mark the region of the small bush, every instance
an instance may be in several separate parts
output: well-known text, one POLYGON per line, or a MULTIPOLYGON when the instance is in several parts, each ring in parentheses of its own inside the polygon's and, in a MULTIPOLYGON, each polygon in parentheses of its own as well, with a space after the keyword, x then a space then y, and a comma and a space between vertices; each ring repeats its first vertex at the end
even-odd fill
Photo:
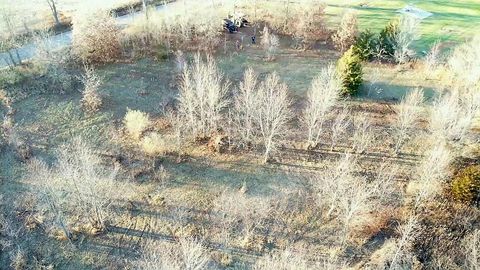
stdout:
POLYGON ((142 141, 141 145, 143 150, 147 155, 151 156, 155 156, 163 154, 166 152, 166 144, 164 139, 160 134, 153 132, 145 136, 142 141))
POLYGON ((353 48, 349 48, 340 59, 338 63, 337 69, 342 79, 342 89, 341 93, 345 96, 350 96, 356 94, 359 88, 363 81, 363 74, 361 61, 360 57, 353 52, 353 48))
POLYGON ((86 12, 76 14, 73 18, 72 47, 74 55, 84 62, 91 63, 104 63, 113 61, 121 54, 120 45, 120 32, 118 27, 114 18, 110 16, 107 12, 100 11, 90 13, 86 12))
POLYGON ((452 184, 452 194, 455 199, 460 201, 477 204, 480 202, 480 165, 474 165, 466 168, 459 172, 459 173, 453 181, 452 184))
POLYGON ((129 135, 133 138, 137 140, 139 140, 142 134, 151 123, 148 114, 137 110, 132 110, 128 109, 123 121, 129 135))
POLYGON ((355 42, 352 49, 354 54, 358 56, 361 60, 365 61, 369 61, 373 59, 375 55, 377 47, 378 42, 378 38, 376 37, 374 33, 367 29, 366 31, 360 33, 355 42))
POLYGON ((84 88, 82 100, 81 99, 82 107, 88 112, 95 112, 99 110, 102 104, 102 99, 99 93, 98 94, 98 89, 102 83, 102 78, 98 76, 93 68, 85 66, 85 73, 82 77, 82 81, 84 85, 84 88))

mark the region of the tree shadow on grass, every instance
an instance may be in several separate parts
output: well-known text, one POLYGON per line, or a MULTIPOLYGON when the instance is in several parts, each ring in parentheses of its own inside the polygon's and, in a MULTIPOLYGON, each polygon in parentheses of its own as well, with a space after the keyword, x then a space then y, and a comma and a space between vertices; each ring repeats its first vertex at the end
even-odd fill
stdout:
POLYGON ((177 164, 173 164, 170 162, 165 163, 164 166, 174 177, 174 183, 178 185, 182 185, 194 183, 198 184, 202 189, 215 190, 221 191, 227 188, 234 190, 239 189, 244 182, 249 188, 251 195, 260 196, 268 196, 274 194, 278 188, 290 188, 296 184, 296 178, 279 168, 273 170, 265 166, 261 166, 254 164, 250 164, 246 162, 216 162, 212 164, 206 159, 198 160, 177 164))

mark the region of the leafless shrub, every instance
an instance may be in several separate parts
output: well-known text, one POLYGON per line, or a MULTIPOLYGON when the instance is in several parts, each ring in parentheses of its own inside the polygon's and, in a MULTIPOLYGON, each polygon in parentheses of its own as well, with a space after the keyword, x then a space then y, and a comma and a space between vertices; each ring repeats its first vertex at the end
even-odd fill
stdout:
POLYGON ((291 18, 286 18, 286 26, 283 30, 284 33, 292 35, 297 47, 303 49, 307 49, 314 45, 316 41, 323 39, 326 40, 328 32, 324 20, 325 9, 326 5, 318 3, 311 5, 304 3, 301 7, 291 10, 291 18))
POLYGON ((341 96, 342 82, 333 65, 330 65, 329 67, 322 69, 318 75, 313 80, 307 95, 307 104, 303 114, 304 123, 308 131, 308 136, 307 140, 308 146, 313 148, 317 146, 323 131, 323 127, 324 123, 327 119, 329 112, 338 101, 341 96))
POLYGON ((327 207, 326 216, 328 217, 336 211, 337 211, 339 202, 339 197, 343 196, 339 188, 346 188, 339 182, 343 179, 346 179, 352 174, 355 169, 357 165, 357 161, 349 154, 345 154, 341 159, 331 166, 329 166, 327 170, 318 175, 318 179, 319 180, 315 179, 316 183, 315 184, 317 188, 319 200, 318 202, 320 207, 327 207))
POLYGON ((346 51, 353 44, 358 33, 358 23, 357 16, 356 12, 352 11, 347 11, 342 17, 339 28, 336 32, 332 37, 335 47, 342 52, 346 51))
POLYGON ((331 131, 331 137, 330 135, 331 142, 331 146, 330 150, 333 151, 333 150, 342 136, 346 133, 348 128, 351 124, 349 116, 350 116, 351 112, 348 108, 344 108, 340 111, 335 113, 335 117, 332 124, 331 131))
POLYGON ((151 125, 151 122, 148 114, 137 110, 132 110, 128 109, 123 121, 124 124, 129 134, 133 138, 137 140, 139 140, 143 133, 147 128, 147 127, 151 125))
POLYGON ((419 106, 421 106, 423 102, 424 98, 424 92, 419 88, 417 88, 412 91, 408 93, 396 107, 397 118, 394 125, 395 133, 396 140, 395 141, 394 152, 397 153, 401 150, 406 141, 411 137, 414 130, 415 125, 419 119, 421 111, 419 106))
POLYGON ((208 136, 218 130, 223 111, 229 103, 227 96, 229 83, 224 81, 224 76, 219 70, 212 57, 208 55, 206 61, 203 60, 200 54, 197 54, 192 64, 184 69, 180 85, 178 100, 178 112, 184 123, 185 129, 189 135, 193 137, 202 136, 208 136))
POLYGON ((185 269, 194 270, 208 269, 208 265, 210 261, 210 256, 208 251, 201 241, 191 238, 179 238, 179 240, 173 244, 169 244, 156 242, 150 242, 144 246, 140 259, 137 261, 135 266, 140 269, 151 270, 181 270, 185 269))
POLYGON ((241 235, 241 244, 245 247, 251 247, 253 244, 255 233, 265 225, 267 217, 271 211, 270 201, 266 199, 250 196, 242 192, 225 190, 214 203, 214 210, 217 214, 218 220, 214 220, 218 225, 221 231, 221 235, 222 241, 226 244, 231 244, 232 239, 241 235))
POLYGON ((85 66, 84 69, 85 73, 81 77, 82 82, 84 85, 83 96, 81 102, 83 107, 86 111, 91 113, 95 112, 99 110, 102 104, 102 98, 98 92, 99 88, 103 82, 103 80, 95 71, 93 67, 85 66))
POLYGON ((66 68, 71 61, 71 52, 69 48, 57 48, 50 37, 50 32, 42 31, 33 35, 33 41, 35 45, 35 56, 33 62, 47 77, 54 86, 61 86, 61 92, 69 90, 73 87, 73 76, 71 76, 66 68))
POLYGON ((175 53, 175 58, 176 68, 178 73, 183 73, 183 72, 187 66, 187 62, 185 58, 185 56, 183 52, 179 50, 178 49, 175 53))
POLYGON ((276 52, 280 44, 279 45, 279 40, 277 36, 275 34, 271 33, 271 31, 266 25, 263 30, 261 40, 261 44, 263 47, 265 51, 266 55, 266 60, 269 61, 273 61, 275 58, 276 52))
POLYGON ((480 35, 477 35, 472 38, 472 40, 461 45, 456 48, 453 53, 450 57, 448 61, 448 67, 452 77, 452 83, 457 86, 470 87, 474 86, 480 82, 480 67, 478 64, 480 61, 480 35))
POLYGON ((180 154, 185 132, 185 127, 183 124, 182 117, 177 113, 173 110, 167 110, 166 114, 165 112, 165 117, 172 128, 171 137, 171 141, 172 141, 170 146, 172 151, 174 151, 180 154))
POLYGON ((358 168, 358 161, 350 154, 346 154, 322 171, 313 179, 313 185, 317 194, 317 203, 320 208, 324 210, 328 220, 332 216, 340 221, 343 236, 341 239, 343 245, 348 238, 353 228, 369 223, 371 220, 370 211, 381 206, 386 206, 393 203, 389 198, 393 192, 393 184, 392 186, 393 175, 388 174, 386 170, 394 170, 391 166, 384 165, 379 169, 386 172, 379 174, 376 178, 369 180, 362 176, 355 173, 358 168))
POLYGON ((418 39, 418 30, 420 21, 412 16, 403 15, 400 19, 398 27, 398 32, 395 36, 395 40, 396 46, 394 55, 395 59, 398 63, 405 63, 408 59, 410 57, 415 54, 410 48, 411 43, 417 39, 418 39))
POLYGON ((423 158, 416 171, 416 180, 411 182, 409 188, 410 192, 413 192, 415 196, 414 209, 422 205, 427 200, 435 196, 441 192, 443 182, 449 174, 449 166, 452 160, 452 156, 451 152, 444 143, 437 143, 423 158))
POLYGON ((352 147, 353 151, 359 154, 363 153, 370 147, 372 142, 374 138, 374 134, 372 132, 371 122, 366 114, 362 114, 355 116, 353 123, 354 127, 353 142, 352 147))
POLYGON ((72 45, 74 55, 86 63, 101 63, 110 62, 116 59, 120 53, 120 45, 119 38, 120 32, 114 18, 109 15, 108 12, 102 11, 90 12, 92 11, 85 11, 83 12, 78 12, 73 16, 72 45))
POLYGON ((283 251, 279 251, 270 253, 265 255, 259 259, 258 259, 253 267, 254 270, 268 270, 272 269, 291 270, 304 270, 311 269, 312 265, 309 264, 302 254, 288 250, 283 251))
POLYGON ((466 236, 462 243, 462 250, 465 257, 464 265, 465 269, 474 269, 476 270, 480 268, 480 230, 477 229, 477 230, 466 236))
POLYGON ((291 100, 288 96, 289 92, 286 84, 281 82, 279 77, 275 72, 267 76, 264 81, 260 83, 257 97, 258 107, 253 116, 256 124, 259 128, 259 133, 265 147, 264 156, 264 162, 267 162, 270 156, 270 153, 276 149, 276 144, 278 137, 284 135, 288 130, 288 123, 292 116, 292 112, 290 108, 291 104, 291 100))
POLYGON ((117 199, 125 198, 129 194, 124 182, 116 181, 118 169, 103 166, 101 160, 88 145, 79 139, 75 139, 72 143, 65 145, 58 150, 57 162, 49 168, 45 162, 38 160, 33 160, 29 165, 26 179, 32 184, 39 200, 39 211, 45 211, 56 226, 60 226, 66 237, 71 238, 69 223, 84 225, 89 224, 92 228, 91 232, 104 230, 110 217, 112 203, 117 199))
POLYGON ((446 94, 436 100, 433 105, 430 118, 429 127, 431 134, 439 140, 444 140, 448 142, 462 142, 470 128, 477 113, 479 108, 478 105, 478 93, 472 93, 474 96, 466 96, 463 100, 458 92, 446 94))
POLYGON ((435 71, 439 64, 440 59, 440 42, 436 41, 430 49, 425 58, 424 61, 425 76, 429 75, 435 71))

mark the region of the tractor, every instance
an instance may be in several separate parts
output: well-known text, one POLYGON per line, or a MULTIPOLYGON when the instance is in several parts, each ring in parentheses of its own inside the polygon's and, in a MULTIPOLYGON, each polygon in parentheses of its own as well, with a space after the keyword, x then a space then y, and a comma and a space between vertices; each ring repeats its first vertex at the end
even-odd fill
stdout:
POLYGON ((241 13, 232 13, 234 14, 229 14, 227 18, 225 19, 224 20, 224 29, 229 31, 229 33, 233 33, 238 31, 238 29, 244 27, 248 25, 248 22, 245 17, 245 14, 241 13))

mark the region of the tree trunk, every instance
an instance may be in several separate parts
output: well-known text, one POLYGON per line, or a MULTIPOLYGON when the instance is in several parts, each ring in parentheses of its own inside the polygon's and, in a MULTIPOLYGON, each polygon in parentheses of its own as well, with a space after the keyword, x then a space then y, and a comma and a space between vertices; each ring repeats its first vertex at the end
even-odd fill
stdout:
POLYGON ((58 16, 58 12, 56 7, 56 3, 55 0, 47 0, 47 4, 48 3, 50 8, 55 21, 55 26, 59 26, 61 24, 58 16))
POLYGON ((147 4, 147 0, 142 0, 142 9, 144 13, 147 20, 148 20, 148 15, 147 4))
POLYGON ((15 50, 16 55, 18 62, 19 66, 20 65, 22 64, 22 60, 18 50, 18 48, 13 49, 15 50))
POLYGON ((267 144, 265 146, 264 160, 263 159, 264 164, 268 163, 270 151, 272 146, 272 140, 273 139, 269 138, 267 144))
POLYGON ((17 64, 10 50, 8 50, 8 54, 12 63, 13 66, 16 66, 17 64))

